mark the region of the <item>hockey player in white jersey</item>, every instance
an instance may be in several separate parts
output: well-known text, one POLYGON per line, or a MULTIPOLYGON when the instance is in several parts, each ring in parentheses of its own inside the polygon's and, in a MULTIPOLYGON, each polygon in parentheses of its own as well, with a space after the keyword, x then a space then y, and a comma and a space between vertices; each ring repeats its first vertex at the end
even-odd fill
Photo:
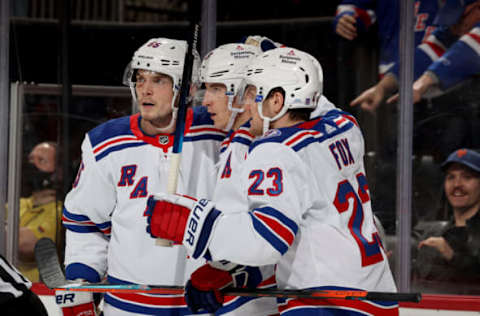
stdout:
MULTIPOLYGON (((220 208, 228 210, 232 203, 237 203, 237 208, 247 207, 238 188, 237 182, 240 171, 253 138, 249 131, 251 114, 250 105, 242 102, 245 84, 245 74, 250 61, 262 51, 257 46, 235 43, 230 43, 218 47, 207 54, 200 67, 200 82, 205 85, 205 92, 202 103, 206 107, 214 122, 215 127, 228 132, 227 136, 222 143, 218 166, 216 187, 213 198, 220 208)), ((210 287, 215 287, 216 282, 224 282, 224 279, 229 277, 233 281, 239 281, 240 276, 243 282, 247 279, 248 286, 266 288, 275 286, 273 271, 273 265, 260 268, 233 264, 224 261, 220 262, 213 262, 209 262, 193 273, 190 281, 194 284, 201 284, 205 290, 208 282, 210 287)), ((215 315, 236 315, 261 316, 278 314, 275 298, 255 298, 227 296, 223 299, 223 307, 217 311, 215 315)), ((197 293, 195 287, 189 285, 187 292, 187 304, 197 293)))
MULTIPOLYGON (((139 284, 184 285, 193 270, 205 261, 188 259, 181 245, 170 247, 158 247, 152 238, 145 234, 146 225, 144 212, 148 196, 155 192, 166 190, 177 108, 187 45, 185 41, 163 38, 155 38, 148 41, 135 52, 125 79, 140 110, 137 114, 112 120, 100 125, 87 133, 82 145, 82 163, 72 189, 66 197, 63 221, 66 228, 66 241, 65 262, 67 279, 99 282, 105 278, 112 284, 134 283, 139 284)), ((178 193, 212 196, 214 187, 219 146, 227 133, 215 128, 204 107, 195 107, 187 112, 182 156, 178 182, 178 193)), ((190 314, 182 295, 160 295, 107 293, 104 302, 104 315, 185 315, 190 314)), ((89 308, 92 304, 82 305, 78 304, 91 302, 90 294, 76 294, 74 302, 61 295, 57 300, 67 312, 71 312, 75 315, 89 308)))
MULTIPOLYGON (((277 48, 257 57, 248 69, 247 82, 256 88, 257 107, 253 107, 251 133, 262 136, 251 145, 247 159, 243 166, 240 187, 246 196, 247 210, 241 209, 225 212, 212 201, 202 198, 197 201, 176 195, 160 194, 153 195, 156 201, 150 216, 150 226, 153 235, 183 243, 194 258, 205 256, 214 260, 227 260, 240 264, 261 266, 276 263, 276 281, 280 289, 345 289, 396 292, 396 287, 375 227, 363 162, 364 144, 362 133, 353 117, 337 109, 325 109, 323 115, 313 120, 308 120, 311 111, 317 106, 322 84, 322 72, 318 61, 307 53, 291 48, 277 48), (183 225, 164 227, 158 225, 173 216, 181 218, 183 225)), ((398 315, 398 303, 388 302, 289 299, 278 301, 281 315, 352 315, 398 315)), ((208 306, 209 302, 199 300, 199 306, 208 306)))

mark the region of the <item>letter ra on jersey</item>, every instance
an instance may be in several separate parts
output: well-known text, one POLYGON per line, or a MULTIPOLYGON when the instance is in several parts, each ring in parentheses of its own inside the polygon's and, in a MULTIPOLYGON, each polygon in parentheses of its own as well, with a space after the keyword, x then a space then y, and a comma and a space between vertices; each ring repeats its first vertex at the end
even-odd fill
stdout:
POLYGON ((133 184, 134 182, 134 177, 137 169, 137 165, 126 165, 128 166, 123 166, 121 169, 121 176, 119 181, 117 185, 121 187, 122 186, 129 186, 133 184))
MULTIPOLYGON (((127 187, 131 186, 135 184, 135 177, 137 170, 137 165, 129 165, 121 167, 120 179, 117 185, 120 187, 127 187)), ((144 176, 145 177, 141 177, 130 194, 130 199, 139 198, 144 198, 148 196, 148 177, 144 176)))

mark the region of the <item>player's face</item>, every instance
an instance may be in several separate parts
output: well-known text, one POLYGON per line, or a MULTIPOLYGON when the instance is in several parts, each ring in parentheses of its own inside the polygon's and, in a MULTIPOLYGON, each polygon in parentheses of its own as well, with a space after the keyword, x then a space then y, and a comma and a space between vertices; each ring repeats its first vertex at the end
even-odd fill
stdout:
POLYGON ((204 97, 202 103, 207 109, 213 121, 216 128, 223 129, 227 126, 231 113, 228 109, 228 97, 226 94, 226 86, 222 84, 218 83, 205 83, 206 88, 204 97))
POLYGON ((452 163, 447 170, 444 185, 444 189, 448 200, 452 207, 456 209, 465 211, 474 207, 480 207, 480 175, 464 165, 456 163, 452 163))
POLYGON ((139 110, 143 119, 160 128, 167 126, 170 122, 172 110, 171 108, 171 104, 173 96, 173 82, 170 76, 159 73, 143 70, 138 70, 136 76, 136 91, 139 110))

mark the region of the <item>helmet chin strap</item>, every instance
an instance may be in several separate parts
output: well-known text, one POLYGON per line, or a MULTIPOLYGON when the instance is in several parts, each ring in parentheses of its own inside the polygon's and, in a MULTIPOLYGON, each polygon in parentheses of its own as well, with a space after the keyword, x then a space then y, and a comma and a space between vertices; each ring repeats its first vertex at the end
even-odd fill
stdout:
POLYGON ((135 104, 137 104, 137 100, 135 88, 135 83, 131 82, 130 81, 129 86, 131 92, 132 98, 135 104))
POLYGON ((228 132, 231 130, 234 124, 238 114, 244 112, 244 109, 242 108, 234 108, 233 105, 234 96, 230 95, 228 97, 228 108, 231 112, 228 123, 227 124, 222 130, 228 132))
POLYGON ((263 119, 263 131, 262 135, 266 135, 264 134, 270 129, 270 125, 271 119, 266 117, 264 118, 263 119))
POLYGON ((263 120, 263 136, 270 128, 270 124, 275 121, 282 117, 287 111, 288 107, 284 105, 280 111, 280 112, 275 115, 272 117, 268 117, 263 115, 263 101, 262 103, 258 103, 257 107, 260 118, 263 120))

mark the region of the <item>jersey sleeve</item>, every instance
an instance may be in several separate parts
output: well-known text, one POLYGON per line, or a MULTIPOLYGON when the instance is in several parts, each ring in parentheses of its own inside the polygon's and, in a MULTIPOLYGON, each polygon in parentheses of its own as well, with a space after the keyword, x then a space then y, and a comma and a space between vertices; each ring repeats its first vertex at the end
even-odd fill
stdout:
POLYGON ((65 262, 67 279, 81 278, 93 282, 98 282, 105 273, 107 265, 107 250, 111 227, 111 215, 116 203, 115 187, 109 178, 107 166, 99 166, 94 157, 91 144, 87 135, 82 144, 82 162, 71 190, 66 197, 63 213, 63 223, 66 229, 66 239, 65 262))
POLYGON ((264 143, 254 149, 248 157, 242 175, 243 193, 248 196, 248 212, 226 212, 219 220, 209 246, 209 252, 214 260, 226 259, 236 263, 255 266, 274 264, 286 253, 295 240, 302 217, 302 210, 308 209, 311 199, 308 195, 307 185, 305 181, 309 176, 303 163, 293 150, 286 146, 275 143, 264 143))
MULTIPOLYGON (((420 44, 416 48, 414 54, 414 81, 418 79, 429 67, 433 63, 439 60, 444 55, 447 50, 457 39, 455 35, 446 27, 439 27, 420 44)), ((399 64, 397 61, 389 72, 399 79, 399 64)))
POLYGON ((363 32, 367 31, 370 26, 375 23, 377 18, 374 10, 375 8, 375 1, 371 0, 344 0, 337 7, 335 18, 333 24, 334 29, 335 29, 340 18, 345 15, 349 15, 353 16, 356 20, 356 25, 358 32, 363 32))
POLYGON ((477 23, 469 32, 464 35, 449 48, 442 57, 433 62, 428 68, 427 71, 431 71, 438 78, 441 89, 446 89, 472 76, 480 73, 480 23, 477 23))

